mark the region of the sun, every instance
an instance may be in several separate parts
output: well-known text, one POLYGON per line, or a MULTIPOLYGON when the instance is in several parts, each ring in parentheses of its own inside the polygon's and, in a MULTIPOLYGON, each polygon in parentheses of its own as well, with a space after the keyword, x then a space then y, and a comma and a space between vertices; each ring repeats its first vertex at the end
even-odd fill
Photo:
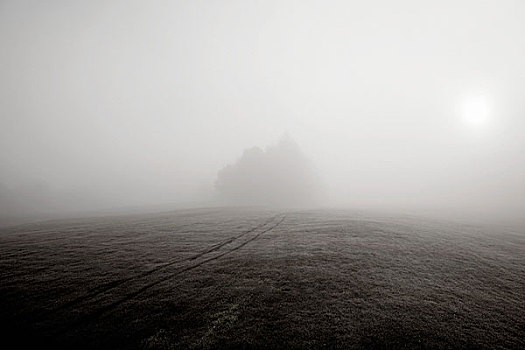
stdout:
POLYGON ((488 104, 487 99, 481 96, 477 96, 468 98, 464 101, 462 111, 462 116, 465 122, 470 125, 475 126, 480 126, 485 124, 489 121, 490 109, 488 104))

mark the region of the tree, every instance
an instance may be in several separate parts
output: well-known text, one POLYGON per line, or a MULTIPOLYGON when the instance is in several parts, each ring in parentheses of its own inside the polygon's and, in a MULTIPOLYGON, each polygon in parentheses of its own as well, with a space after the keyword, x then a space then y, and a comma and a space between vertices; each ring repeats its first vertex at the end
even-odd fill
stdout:
POLYGON ((297 144, 289 136, 284 135, 276 145, 268 147, 264 150, 258 147, 246 149, 236 163, 228 165, 219 171, 216 180, 216 189, 221 199, 226 202, 236 204, 292 206, 299 206, 312 205, 319 199, 320 189, 318 178, 312 165, 304 155, 297 144))

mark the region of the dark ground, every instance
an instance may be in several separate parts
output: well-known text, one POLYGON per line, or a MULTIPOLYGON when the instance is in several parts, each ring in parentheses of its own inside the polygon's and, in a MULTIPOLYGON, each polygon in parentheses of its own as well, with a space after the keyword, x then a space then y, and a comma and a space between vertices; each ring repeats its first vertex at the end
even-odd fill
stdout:
POLYGON ((141 215, 47 222, 0 229, 0 302, 2 343, 12 342, 19 347, 52 345, 67 348, 135 348, 152 349, 207 348, 373 348, 396 349, 424 348, 525 349, 525 232, 488 230, 470 226, 410 218, 374 216, 341 211, 280 212, 264 210, 202 209, 151 215, 141 215))

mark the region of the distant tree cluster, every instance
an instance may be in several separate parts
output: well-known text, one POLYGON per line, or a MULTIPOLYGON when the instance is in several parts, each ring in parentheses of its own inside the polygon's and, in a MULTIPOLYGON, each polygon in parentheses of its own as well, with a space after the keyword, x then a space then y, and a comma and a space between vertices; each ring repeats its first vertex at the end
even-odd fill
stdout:
POLYGON ((308 206, 316 203, 319 198, 320 192, 319 180, 312 165, 303 154, 297 144, 289 136, 283 136, 276 146, 271 146, 264 150, 258 147, 246 149, 239 160, 235 164, 229 165, 219 171, 215 185, 221 199, 227 202, 237 204, 291 206, 308 206))

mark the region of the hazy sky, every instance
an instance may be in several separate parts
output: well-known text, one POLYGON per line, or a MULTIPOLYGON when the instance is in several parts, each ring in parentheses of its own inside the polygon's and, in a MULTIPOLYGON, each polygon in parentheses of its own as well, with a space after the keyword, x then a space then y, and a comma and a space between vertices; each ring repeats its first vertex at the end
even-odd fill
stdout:
POLYGON ((34 191, 59 198, 76 198, 67 205, 85 208, 188 201, 211 194, 217 171, 240 157, 245 147, 273 145, 286 130, 316 165, 330 193, 330 204, 370 207, 423 208, 518 217, 525 211, 525 1, 442 1, 21 1, 0 1, 0 182, 6 191, 21 193, 34 191))

